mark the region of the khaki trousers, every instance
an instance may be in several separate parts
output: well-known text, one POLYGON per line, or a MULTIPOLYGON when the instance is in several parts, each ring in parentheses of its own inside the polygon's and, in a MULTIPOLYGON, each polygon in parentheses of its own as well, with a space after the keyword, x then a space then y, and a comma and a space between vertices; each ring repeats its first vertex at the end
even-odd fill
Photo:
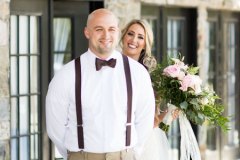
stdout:
POLYGON ((134 155, 132 150, 124 150, 122 151, 117 152, 103 153, 94 153, 79 151, 81 152, 68 152, 68 160, 134 160, 134 155))

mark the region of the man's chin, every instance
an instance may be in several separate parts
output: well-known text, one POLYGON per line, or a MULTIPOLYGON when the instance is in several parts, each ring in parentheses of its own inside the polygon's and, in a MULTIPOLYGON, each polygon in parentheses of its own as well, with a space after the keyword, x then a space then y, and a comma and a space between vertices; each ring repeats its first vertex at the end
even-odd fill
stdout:
POLYGON ((103 54, 108 54, 112 53, 114 49, 113 48, 109 49, 111 48, 107 49, 101 49, 100 53, 103 54))

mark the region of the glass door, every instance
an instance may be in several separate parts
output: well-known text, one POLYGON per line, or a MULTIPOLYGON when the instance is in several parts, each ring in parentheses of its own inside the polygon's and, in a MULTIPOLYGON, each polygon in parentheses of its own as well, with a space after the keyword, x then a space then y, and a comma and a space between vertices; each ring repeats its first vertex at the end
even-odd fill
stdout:
POLYGON ((18 159, 41 159, 41 145, 40 138, 41 134, 40 125, 41 124, 40 119, 40 84, 39 79, 40 75, 39 68, 40 55, 39 28, 39 16, 34 16, 12 15, 10 21, 11 30, 10 57, 11 64, 10 65, 10 77, 11 99, 11 160, 18 159))
POLYGON ((40 160, 49 158, 49 142, 42 139, 47 136, 45 128, 45 116, 44 112, 45 104, 45 91, 48 75, 48 69, 43 69, 48 67, 49 36, 48 23, 48 0, 42 0, 29 1, 23 0, 11 0, 10 5, 11 16, 10 17, 10 71, 9 75, 10 83, 10 102, 11 108, 10 113, 11 117, 10 122, 11 127, 10 130, 11 135, 10 136, 10 159, 17 160, 24 160, 28 159, 35 160, 39 159, 40 160))
MULTIPOLYGON (((88 45, 87 39, 86 39, 83 31, 86 24, 88 14, 94 10, 98 8, 103 8, 103 2, 99 1, 94 2, 92 1, 75 1, 63 0, 61 1, 54 1, 54 6, 53 29, 53 50, 52 61, 53 59, 52 66, 52 75, 54 75, 62 66, 83 53, 87 51, 88 45)), ((53 159, 62 159, 62 157, 59 153, 57 149, 53 146, 53 159)))

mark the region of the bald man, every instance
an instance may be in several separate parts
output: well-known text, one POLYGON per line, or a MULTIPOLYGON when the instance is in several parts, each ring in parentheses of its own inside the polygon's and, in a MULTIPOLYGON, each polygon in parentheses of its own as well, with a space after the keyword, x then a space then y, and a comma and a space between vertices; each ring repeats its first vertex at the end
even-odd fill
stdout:
POLYGON ((106 9, 97 9, 88 16, 87 24, 84 30, 84 33, 89 42, 88 50, 79 57, 65 65, 61 70, 56 73, 50 83, 46 99, 46 111, 47 131, 50 138, 65 159, 74 160, 137 160, 141 154, 144 143, 153 127, 154 113, 155 104, 153 91, 150 78, 146 69, 137 62, 130 58, 121 56, 123 55, 115 50, 119 36, 118 20, 112 12, 106 9))

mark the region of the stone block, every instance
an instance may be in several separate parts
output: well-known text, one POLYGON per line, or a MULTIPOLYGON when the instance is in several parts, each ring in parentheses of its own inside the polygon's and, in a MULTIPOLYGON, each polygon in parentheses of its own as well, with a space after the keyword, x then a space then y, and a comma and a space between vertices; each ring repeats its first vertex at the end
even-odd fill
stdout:
POLYGON ((139 19, 141 14, 141 5, 140 1, 132 0, 127 1, 125 0, 114 1, 110 0, 105 0, 105 8, 108 8, 110 10, 119 18, 120 22, 120 29, 128 22, 133 19, 139 19))
POLYGON ((0 39, 0 46, 3 46, 8 44, 8 38, 9 40, 8 35, 9 35, 8 32, 8 26, 7 22, 4 21, 0 19, 0 36, 1 34, 0 39))
POLYGON ((7 20, 8 19, 10 15, 9 2, 11 0, 0 0, 0 19, 5 20, 7 20))
POLYGON ((1 121, 0 124, 0 140, 8 140, 10 137, 10 122, 8 121, 1 121))
POLYGON ((10 153, 10 149, 9 151, 10 146, 9 145, 9 141, 7 140, 5 141, 0 141, 0 160, 10 160, 10 154, 9 156, 10 153))
POLYGON ((10 110, 9 99, 7 98, 0 98, 0 119, 1 123, 3 121, 9 121, 10 119, 10 110))

